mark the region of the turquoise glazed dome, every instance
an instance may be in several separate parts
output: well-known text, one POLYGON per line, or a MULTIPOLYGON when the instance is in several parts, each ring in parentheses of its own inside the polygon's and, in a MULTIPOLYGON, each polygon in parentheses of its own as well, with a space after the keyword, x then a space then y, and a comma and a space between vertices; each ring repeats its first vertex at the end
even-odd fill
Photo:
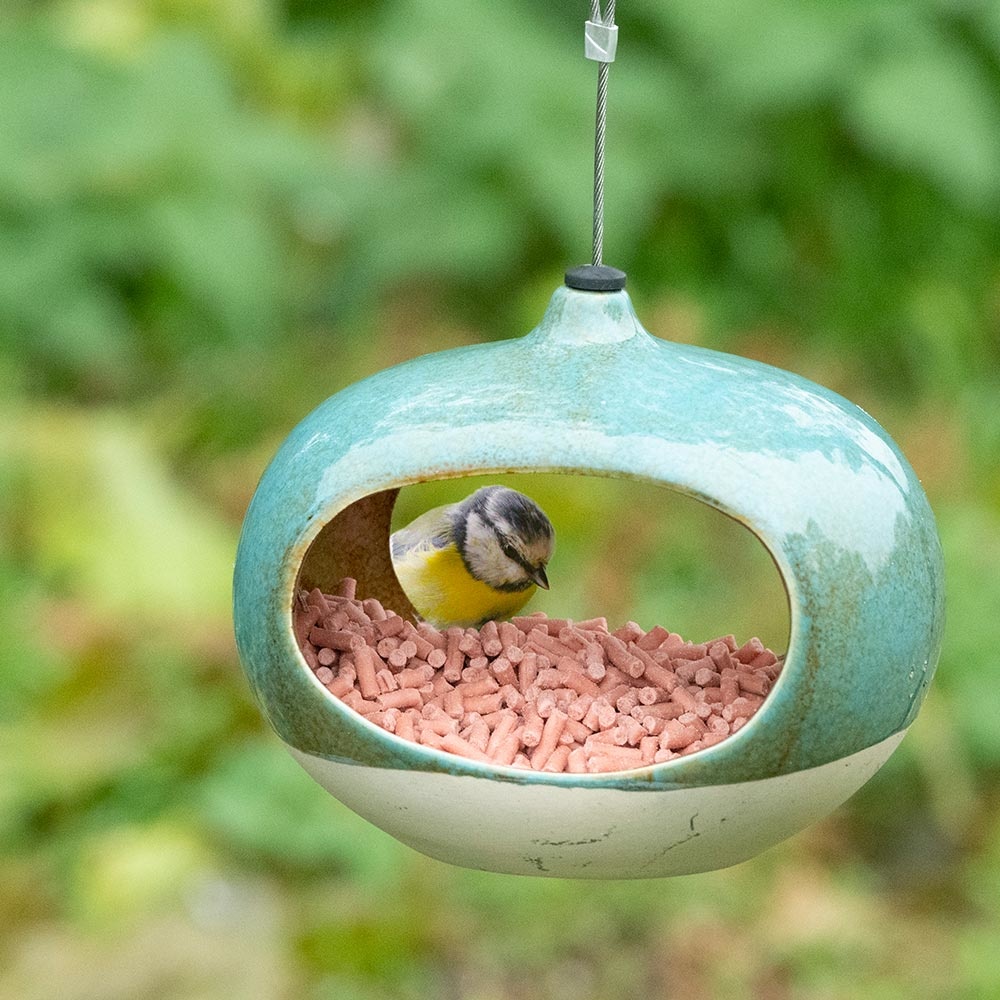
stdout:
POLYGON ((238 650, 250 684, 268 721, 307 771, 348 806, 418 850, 453 863, 503 872, 589 877, 644 877, 706 870, 740 862, 825 815, 858 789, 888 758, 917 714, 937 661, 943 621, 942 559, 932 513, 914 471, 878 424, 849 401, 803 378, 750 360, 657 339, 642 329, 625 290, 591 291, 558 288, 538 328, 522 338, 426 355, 353 384, 324 402, 293 430, 265 472, 246 516, 236 562, 234 604, 238 650), (771 552, 788 593, 791 629, 784 670, 764 704, 745 727, 716 746, 662 764, 609 774, 544 773, 482 764, 400 739, 371 724, 331 695, 306 667, 292 632, 292 604, 297 587, 333 587, 342 576, 356 577, 361 597, 376 597, 403 615, 413 611, 391 568, 388 540, 391 509, 401 486, 433 479, 508 472, 555 472, 635 478, 688 494, 748 526, 771 552))

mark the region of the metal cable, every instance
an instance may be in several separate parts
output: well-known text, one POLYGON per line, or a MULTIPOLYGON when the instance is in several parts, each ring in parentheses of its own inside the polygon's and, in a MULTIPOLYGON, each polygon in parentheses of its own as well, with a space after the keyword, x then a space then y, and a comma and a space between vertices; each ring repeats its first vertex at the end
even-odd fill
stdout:
MULTIPOLYGON (((604 184, 608 83, 610 63, 602 61, 598 65, 598 80, 595 131, 594 187, 593 250, 592 261, 595 266, 603 264, 604 216, 604 184)), ((609 26, 615 25, 615 0, 608 0, 606 12, 602 14, 600 8, 600 0, 591 0, 591 18, 594 22, 609 26)))

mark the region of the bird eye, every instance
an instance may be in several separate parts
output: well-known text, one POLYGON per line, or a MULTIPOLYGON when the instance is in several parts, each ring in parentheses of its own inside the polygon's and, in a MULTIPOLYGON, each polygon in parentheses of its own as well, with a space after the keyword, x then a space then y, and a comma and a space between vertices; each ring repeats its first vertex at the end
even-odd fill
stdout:
POLYGON ((501 537, 499 538, 501 549, 506 556, 513 561, 518 563, 522 563, 523 559, 514 547, 505 538, 501 537))
POLYGON ((508 536, 498 535, 498 540, 502 551, 506 557, 524 568, 528 568, 526 560, 524 556, 509 540, 508 536))

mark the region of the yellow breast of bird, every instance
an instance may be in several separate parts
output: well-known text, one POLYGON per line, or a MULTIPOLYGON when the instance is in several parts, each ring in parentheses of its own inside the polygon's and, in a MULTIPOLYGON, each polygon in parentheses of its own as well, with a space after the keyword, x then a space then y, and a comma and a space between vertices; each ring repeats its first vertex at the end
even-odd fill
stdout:
POLYGON ((452 545, 438 549, 418 548, 407 553, 394 564, 396 575, 415 608, 425 620, 440 627, 448 625, 473 626, 491 618, 503 619, 515 614, 526 603, 536 588, 532 586, 525 590, 513 592, 499 591, 471 577, 457 549, 452 545))

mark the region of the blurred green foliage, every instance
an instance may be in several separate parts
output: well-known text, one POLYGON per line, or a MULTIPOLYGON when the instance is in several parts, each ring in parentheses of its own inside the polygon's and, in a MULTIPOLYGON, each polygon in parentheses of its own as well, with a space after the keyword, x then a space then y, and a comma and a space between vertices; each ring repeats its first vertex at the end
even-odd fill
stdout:
MULTIPOLYGON (((996 626, 1000 579, 1000 13, 990 0, 876 2, 809 0, 630 0, 619 5, 620 57, 611 74, 606 258, 627 270, 640 314, 653 333, 762 358, 831 385, 875 414, 921 474, 938 516, 948 570, 948 630, 937 682, 918 722, 891 763, 835 817, 736 870, 663 882, 590 884, 507 878, 453 869, 419 857, 340 807, 299 771, 261 721, 237 666, 229 622, 229 579, 240 520, 261 470, 283 436, 315 404, 353 379, 417 353, 527 331, 565 268, 588 256, 594 68, 579 51, 588 4, 315 0, 9 0, 0 29, 0 873, 0 996, 24 998, 464 998, 602 997, 971 998, 1000 995, 1000 670, 996 626)), ((691 502, 619 483, 539 477, 533 486, 560 529, 548 608, 662 622, 692 633, 751 629, 782 643, 788 616, 773 568, 752 537, 691 502), (601 511, 626 506, 638 515, 624 526, 601 511)), ((401 518, 468 484, 416 487, 400 499, 401 518)))

